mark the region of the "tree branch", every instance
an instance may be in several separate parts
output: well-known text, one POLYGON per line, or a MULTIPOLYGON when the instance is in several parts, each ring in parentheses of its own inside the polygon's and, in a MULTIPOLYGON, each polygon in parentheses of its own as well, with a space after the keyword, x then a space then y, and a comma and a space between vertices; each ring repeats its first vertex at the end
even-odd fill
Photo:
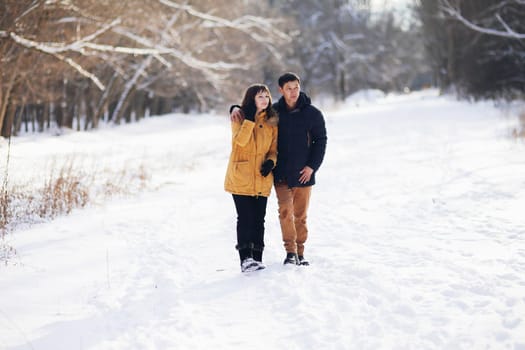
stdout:
POLYGON ((51 53, 51 55, 66 63, 72 67, 76 70, 82 75, 86 77, 95 83, 98 88, 103 91, 105 90, 105 86, 104 85, 97 77, 97 76, 87 71, 81 66, 72 59, 68 57, 66 57, 57 53, 51 53))
POLYGON ((234 29, 244 33, 252 38, 256 41, 263 44, 275 57, 280 58, 281 54, 276 50, 273 44, 274 38, 287 42, 291 41, 291 37, 287 34, 279 30, 275 29, 270 20, 252 16, 242 16, 232 21, 195 10, 192 6, 180 4, 169 0, 158 0, 163 4, 169 7, 185 11, 189 14, 206 22, 206 27, 224 27, 234 29), (253 28, 261 29, 266 35, 260 35, 253 31, 253 28))
POLYGON ((135 48, 115 46, 93 43, 92 41, 113 27, 121 23, 121 19, 117 18, 110 23, 91 34, 69 44, 57 43, 42 43, 27 39, 13 32, 10 33, 11 38, 17 43, 29 48, 34 48, 43 52, 51 54, 60 53, 71 51, 78 52, 82 54, 84 53, 84 48, 90 48, 99 51, 109 51, 119 53, 138 55, 146 55, 168 53, 169 49, 162 51, 157 49, 143 48, 135 48))
MULTIPOLYGON (((496 30, 491 28, 485 28, 473 23, 462 16, 459 10, 451 6, 448 0, 441 0, 445 4, 440 6, 445 13, 459 21, 467 27, 475 31, 490 35, 518 39, 525 39, 525 33, 518 33, 511 29, 509 25, 497 14, 496 17, 500 23, 505 27, 505 31, 496 30)), ((516 0, 521 4, 525 4, 525 0, 516 0)))

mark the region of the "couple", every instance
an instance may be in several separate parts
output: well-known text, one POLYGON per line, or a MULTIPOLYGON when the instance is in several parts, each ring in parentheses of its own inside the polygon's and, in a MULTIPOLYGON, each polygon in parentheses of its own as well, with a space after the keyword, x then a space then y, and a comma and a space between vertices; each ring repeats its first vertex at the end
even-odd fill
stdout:
POLYGON ((295 73, 285 73, 278 79, 279 91, 283 96, 272 106, 271 94, 267 86, 262 84, 251 85, 245 92, 241 106, 234 105, 229 109, 232 127, 232 148, 225 180, 225 191, 232 193, 237 213, 237 249, 239 254, 242 272, 249 272, 265 268, 262 258, 264 247, 264 221, 268 197, 273 183, 278 200, 280 225, 286 253, 284 264, 310 265, 304 256, 304 245, 308 234, 306 219, 312 186, 315 182, 315 172, 319 169, 324 157, 327 139, 324 119, 322 113, 312 105, 309 97, 300 90, 300 79, 295 73))

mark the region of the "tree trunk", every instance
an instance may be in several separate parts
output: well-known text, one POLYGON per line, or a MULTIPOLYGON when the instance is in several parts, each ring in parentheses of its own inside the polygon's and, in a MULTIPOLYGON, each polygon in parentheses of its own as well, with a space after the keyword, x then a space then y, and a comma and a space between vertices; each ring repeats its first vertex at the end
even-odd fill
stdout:
POLYGON ((16 108, 16 110, 14 114, 13 129, 13 136, 17 136, 19 133, 21 129, 23 115, 25 108, 25 102, 21 102, 23 103, 21 107, 16 108))
POLYGON ((162 98, 161 109, 162 107, 160 115, 161 114, 162 115, 171 113, 173 110, 172 105, 172 101, 174 101, 170 98, 162 98))
POLYGON ((344 100, 346 96, 346 85, 344 68, 341 68, 339 72, 339 93, 340 101, 344 101, 344 100))
POLYGON ((64 113, 62 119, 62 123, 60 127, 72 128, 73 122, 74 110, 75 106, 74 105, 75 99, 74 94, 74 90, 70 83, 66 81, 64 88, 64 106, 63 111, 64 113))
POLYGON ((149 66, 153 60, 153 56, 149 55, 140 65, 136 70, 132 78, 127 82, 126 82, 124 90, 121 95, 118 102, 116 109, 114 113, 115 114, 115 118, 114 122, 118 124, 120 122, 121 114, 121 110, 125 109, 129 100, 130 94, 131 96, 136 89, 136 85, 139 81, 141 77, 149 66))
POLYGON ((30 110, 30 105, 29 107, 25 102, 23 111, 22 116, 24 123, 24 129, 25 133, 27 133, 29 132, 29 128, 30 110))
POLYGON ((45 130, 50 128, 51 104, 52 103, 48 103, 44 105, 43 124, 44 131, 45 130))
POLYGON ((131 103, 128 102, 126 108, 124 112, 124 118, 127 124, 132 122, 132 118, 133 110, 131 103))
POLYGON ((150 100, 150 105, 149 103, 150 109, 150 116, 153 115, 159 115, 159 111, 160 97, 156 96, 153 96, 150 100))
POLYGON ((81 97, 80 89, 72 84, 69 84, 67 91, 67 96, 68 96, 64 126, 70 129, 73 129, 73 123, 76 118, 77 122, 79 119, 79 113, 81 113, 80 103, 81 97))
POLYGON ((16 108, 14 105, 9 105, 7 109, 6 108, 5 119, 5 123, 3 123, 1 131, 3 137, 9 137, 12 135, 13 131, 13 125, 16 108))
POLYGON ((136 121, 138 121, 143 118, 145 117, 145 98, 146 93, 142 91, 135 93, 135 96, 133 102, 134 109, 136 121))
POLYGON ((64 116, 64 109, 65 107, 64 102, 61 101, 57 103, 53 111, 54 115, 54 119, 56 122, 58 128, 61 128, 63 124, 64 116))
POLYGON ((446 25, 447 39, 447 70, 444 83, 446 88, 452 84, 456 82, 455 75, 455 63, 456 58, 455 55, 454 34, 453 25, 446 25))
POLYGON ((81 130, 81 122, 83 110, 83 102, 81 97, 79 97, 76 104, 75 111, 76 126, 76 130, 79 131, 81 130))
POLYGON ((47 110, 46 106, 48 106, 45 104, 40 104, 36 106, 37 128, 38 133, 39 132, 43 132, 44 131, 45 115, 45 111, 47 110))
POLYGON ((125 99, 123 100, 119 100, 113 113, 113 123, 118 124, 119 124, 122 117, 125 117, 126 122, 128 122, 131 120, 128 120, 130 115, 128 111, 129 103, 130 100, 134 94, 135 89, 135 85, 133 85, 130 90, 126 92, 121 95, 121 99, 123 98, 125 93, 125 99))
POLYGON ((84 96, 85 96, 85 121, 84 130, 88 130, 90 128, 94 128, 94 104, 93 99, 94 101, 93 94, 93 90, 92 88, 88 88, 84 96))
MULTIPOLYGON (((4 130, 3 126, 11 95, 11 91, 12 91, 17 73, 17 64, 11 75, 5 89, 5 92, 2 93, 2 84, 0 84, 0 130, 4 130)), ((11 135, 11 126, 5 129, 9 129, 9 135, 11 135)), ((1 137, 2 136, 7 136, 2 133, 1 137)))
POLYGON ((100 98, 93 118, 93 128, 98 128, 99 123, 100 119, 103 119, 104 113, 108 111, 109 105, 109 96, 115 82, 118 76, 117 73, 114 73, 106 87, 106 88, 100 98))

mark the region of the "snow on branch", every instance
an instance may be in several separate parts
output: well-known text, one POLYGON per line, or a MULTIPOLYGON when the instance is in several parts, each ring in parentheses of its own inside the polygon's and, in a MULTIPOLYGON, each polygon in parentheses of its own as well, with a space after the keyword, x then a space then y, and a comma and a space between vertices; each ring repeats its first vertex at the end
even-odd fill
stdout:
POLYGON ((23 12, 20 16, 15 19, 15 22, 17 22, 37 8, 40 4, 41 3, 37 0, 33 2, 27 10, 23 12))
POLYGON ((73 60, 70 58, 54 53, 56 54, 51 54, 56 57, 60 60, 63 61, 72 67, 76 70, 81 74, 91 80, 100 90, 104 91, 105 87, 103 83, 97 78, 97 76, 87 71, 73 60))
POLYGON ((104 84, 93 74, 89 72, 72 59, 61 54, 68 51, 75 51, 84 54, 84 48, 94 48, 100 51, 112 51, 117 52, 122 51, 126 53, 139 54, 146 54, 157 53, 156 49, 155 51, 144 53, 138 53, 132 50, 129 52, 123 48, 110 47, 107 45, 99 45, 91 43, 90 41, 95 39, 113 27, 121 23, 121 20, 118 18, 93 33, 74 42, 69 44, 57 43, 42 43, 27 39, 13 32, 8 35, 17 43, 25 47, 35 49, 44 53, 49 54, 64 62, 72 67, 82 75, 94 82, 99 89, 104 90, 105 88, 104 84))
POLYGON ((184 11, 191 15, 204 21, 206 27, 224 27, 234 29, 246 34, 258 42, 263 44, 276 57, 280 57, 281 55, 275 48, 273 44, 273 39, 279 39, 288 42, 292 40, 289 35, 279 30, 273 25, 271 20, 264 18, 247 15, 238 18, 234 20, 230 20, 198 11, 191 6, 184 4, 180 4, 170 0, 158 0, 163 4, 169 7, 184 11), (262 29, 264 35, 257 34, 253 29, 262 29))
MULTIPOLYGON (((19 45, 50 55, 69 65, 81 74, 93 81, 98 88, 104 91, 105 87, 97 77, 72 58, 68 57, 68 53, 76 53, 82 56, 91 56, 95 52, 100 52, 99 57, 104 57, 104 53, 113 53, 137 56, 146 56, 147 60, 144 69, 139 69, 139 75, 145 74, 146 69, 151 63, 151 59, 155 59, 168 68, 173 66, 169 59, 175 60, 192 69, 198 70, 207 77, 210 84, 217 85, 224 78, 224 74, 233 70, 246 68, 246 64, 225 62, 221 60, 208 61, 198 57, 193 50, 186 51, 169 46, 169 42, 162 40, 160 42, 132 32, 132 30, 122 25, 122 19, 118 17, 110 22, 105 24, 98 21, 98 27, 91 33, 69 42, 40 42, 33 39, 24 33, 6 30, 0 30, 0 37, 9 38, 19 45), (98 39, 106 33, 113 33, 132 40, 135 44, 120 46, 104 43, 98 39)), ((195 19, 193 24, 199 28, 225 28, 235 30, 245 34, 257 42, 263 45, 276 57, 282 55, 275 49, 275 42, 284 40, 291 41, 290 36, 282 31, 270 20, 260 17, 247 15, 231 20, 199 11, 190 5, 180 4, 171 0, 157 0, 180 13, 186 13, 195 19)), ((60 6, 81 13, 83 12, 68 0, 35 0, 30 9, 26 10, 19 18, 25 16, 43 3, 47 6, 60 6)), ((162 35, 165 36, 172 28, 174 22, 179 15, 177 13, 166 27, 162 35)), ((83 20, 73 17, 64 17, 58 22, 67 23, 83 20)), ((82 18, 89 18, 84 13, 82 18)))
POLYGON ((283 39, 289 39, 288 35, 278 30, 275 30, 268 19, 248 15, 240 17, 232 21, 224 18, 212 15, 195 10, 192 6, 188 5, 179 4, 170 0, 158 0, 163 4, 172 8, 182 10, 195 17, 208 21, 207 26, 212 27, 226 27, 241 30, 245 30, 255 28, 264 28, 264 30, 273 34, 283 39))
POLYGON ((69 51, 77 52, 83 54, 85 53, 85 48, 87 48, 103 52, 108 52, 121 53, 133 55, 150 55, 167 54, 171 52, 171 49, 167 48, 158 49, 152 48, 144 48, 126 47, 98 44, 92 42, 88 42, 84 39, 76 41, 70 44, 54 43, 43 43, 30 40, 20 36, 15 33, 11 32, 10 35, 13 40, 19 44, 28 48, 34 48, 45 53, 54 54, 63 53, 69 51))
POLYGON ((111 28, 121 23, 122 22, 120 18, 116 18, 116 19, 101 28, 92 34, 85 37, 80 40, 80 42, 88 42, 95 39, 96 38, 106 32, 111 28))
MULTIPOLYGON (((478 32, 490 35, 503 37, 516 39, 520 40, 525 38, 525 33, 519 33, 515 31, 497 14, 496 15, 497 20, 502 24, 506 31, 497 30, 489 28, 482 27, 470 21, 463 17, 461 13, 458 9, 453 7, 447 0, 441 0, 445 4, 440 7, 445 13, 459 21, 469 28, 478 32)), ((525 0, 515 0, 520 2, 518 4, 525 4, 525 0)))
MULTIPOLYGON (((135 55, 151 55, 168 54, 171 50, 167 48, 157 49, 159 48, 142 48, 126 47, 98 44, 89 42, 82 45, 82 48, 89 48, 98 51, 105 52, 103 51, 135 55)), ((80 52, 82 50, 76 50, 80 52)))
POLYGON ((34 48, 40 51, 50 54, 54 54, 72 51, 83 54, 85 48, 88 48, 99 51, 108 51, 117 53, 121 53, 137 55, 146 55, 167 53, 169 50, 162 51, 157 49, 143 48, 136 48, 124 47, 100 44, 93 43, 92 41, 113 27, 121 23, 121 21, 119 17, 107 25, 101 28, 95 32, 87 36, 68 44, 60 43, 43 43, 34 41, 23 37, 13 32, 10 33, 11 38, 20 45, 30 48, 34 48))
POLYGON ((135 41, 140 44, 152 48, 152 50, 159 54, 167 54, 177 59, 186 65, 192 68, 202 69, 203 68, 218 70, 228 70, 241 68, 245 67, 243 65, 228 63, 220 61, 212 63, 200 60, 196 58, 192 55, 184 52, 155 43, 146 38, 134 34, 120 28, 116 28, 112 31, 135 41))

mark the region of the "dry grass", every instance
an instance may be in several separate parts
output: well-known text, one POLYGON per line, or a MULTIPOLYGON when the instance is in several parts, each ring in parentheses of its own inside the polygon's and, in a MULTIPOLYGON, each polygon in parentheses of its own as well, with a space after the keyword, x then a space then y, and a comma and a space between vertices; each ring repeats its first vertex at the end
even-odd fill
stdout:
POLYGON ((5 261, 17 253, 6 241, 6 235, 21 227, 27 227, 36 223, 48 221, 61 215, 67 215, 77 208, 81 208, 96 200, 104 200, 119 195, 129 194, 145 189, 150 178, 144 165, 136 167, 128 166, 116 172, 111 170, 88 173, 75 169, 74 162, 70 161, 57 171, 53 169, 41 186, 29 184, 14 186, 8 186, 0 195, 0 261, 5 261))
POLYGON ((513 136, 517 138, 525 138, 525 111, 523 111, 518 116, 520 124, 519 128, 514 128, 512 132, 513 136))
POLYGON ((42 189, 39 197, 41 198, 38 204, 38 213, 41 218, 52 218, 62 214, 69 214, 75 208, 83 207, 88 203, 89 197, 89 190, 92 180, 86 177, 73 172, 72 163, 66 168, 62 169, 57 177, 50 176, 42 189))

